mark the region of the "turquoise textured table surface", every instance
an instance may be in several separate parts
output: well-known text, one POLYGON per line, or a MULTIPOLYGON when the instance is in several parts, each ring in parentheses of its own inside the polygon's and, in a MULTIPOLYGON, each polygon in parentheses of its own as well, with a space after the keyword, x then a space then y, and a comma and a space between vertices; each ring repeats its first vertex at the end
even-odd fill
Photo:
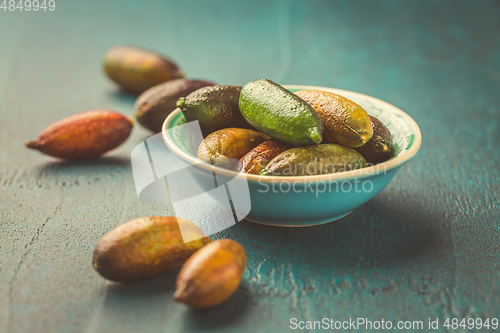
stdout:
MULTIPOLYGON (((55 0, 56 11, 0 11, 0 238, 0 332, 287 332, 293 317, 299 321, 348 320, 423 321, 424 330, 410 329, 401 331, 427 331, 429 321, 439 320, 438 332, 448 331, 442 324, 449 318, 500 318, 500 130, 500 1, 487 1, 63 1, 55 0), (172 206, 151 206, 141 203, 136 194, 130 162, 131 150, 152 134, 138 125, 124 145, 95 162, 62 162, 25 148, 23 142, 35 138, 45 126, 68 115, 94 109, 110 109, 132 116, 135 97, 120 93, 101 71, 101 59, 108 48, 125 43, 156 50, 175 60, 188 77, 211 80, 221 84, 241 85, 258 78, 267 78, 279 83, 324 86, 360 92, 387 101, 413 116, 424 135, 421 150, 379 195, 342 220, 322 226, 302 229, 272 228, 244 221, 212 238, 234 238, 246 248, 249 263, 240 287, 231 299, 217 308, 197 312, 172 301, 177 270, 134 285, 117 285, 102 279, 91 267, 92 250, 102 235, 124 222, 140 216, 173 214, 172 206)), ((454 332, 469 331, 459 326, 454 332)), ((493 332, 484 328, 472 331, 493 332)))

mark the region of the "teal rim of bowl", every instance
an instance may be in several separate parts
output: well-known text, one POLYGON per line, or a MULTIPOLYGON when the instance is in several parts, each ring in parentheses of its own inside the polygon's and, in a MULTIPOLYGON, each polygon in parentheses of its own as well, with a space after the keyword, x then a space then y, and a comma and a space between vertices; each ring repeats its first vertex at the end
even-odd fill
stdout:
MULTIPOLYGON (((330 174, 299 176, 262 176, 258 175, 241 173, 215 166, 200 160, 189 152, 185 150, 178 144, 178 140, 172 136, 172 132, 168 130, 180 125, 187 123, 180 109, 174 110, 166 119, 163 124, 162 131, 163 138, 168 148, 177 156, 193 165, 196 165, 208 171, 217 173, 231 178, 236 177, 245 177, 248 181, 271 182, 276 182, 285 181, 289 182, 320 181, 344 181, 375 176, 385 173, 404 164, 413 158, 417 153, 420 148, 422 140, 421 132, 416 122, 406 113, 400 109, 382 100, 360 93, 339 89, 324 87, 301 85, 282 85, 287 89, 293 92, 300 90, 319 90, 332 92, 350 99, 354 96, 354 101, 366 109, 371 109, 368 113, 382 121, 386 126, 390 126, 393 121, 398 121, 404 123, 415 131, 401 137, 399 141, 394 143, 396 147, 396 155, 388 161, 360 169, 330 174), (389 117, 386 113, 390 113, 392 119, 387 123, 383 118, 389 117), (387 112, 388 108, 392 112, 387 112)), ((401 125, 400 128, 405 127, 401 125)))

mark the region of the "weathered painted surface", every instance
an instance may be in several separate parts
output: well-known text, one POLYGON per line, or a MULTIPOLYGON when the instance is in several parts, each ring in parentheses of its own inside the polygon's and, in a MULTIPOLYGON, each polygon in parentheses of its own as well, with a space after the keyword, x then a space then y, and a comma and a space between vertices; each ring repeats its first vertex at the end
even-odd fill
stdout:
POLYGON ((422 320, 427 326, 428 318, 485 318, 500 317, 500 213, 499 135, 500 108, 500 3, 496 1, 265 1, 254 2, 148 1, 58 1, 55 12, 0 12, 0 203, 0 332, 167 332, 196 331, 287 332, 291 316, 303 320, 366 318, 373 320, 422 320), (222 306, 206 311, 192 311, 171 300, 177 271, 134 285, 117 286, 100 278, 91 268, 91 253, 98 239, 118 224, 140 216, 172 213, 172 207, 153 207, 140 203, 135 192, 129 159, 131 150, 150 134, 137 126, 126 144, 104 158, 84 163, 60 162, 24 148, 24 141, 34 138, 48 123, 80 111, 107 108, 132 116, 134 98, 117 92, 101 73, 100 60, 107 49, 118 44, 132 44, 157 50, 176 60, 188 76, 237 86, 258 78, 268 78, 283 84, 308 84, 353 90, 381 98, 407 111, 420 125, 424 138, 421 151, 377 197, 338 223, 306 229, 285 229, 266 227, 244 222, 215 236, 234 238, 247 249, 249 261, 244 280, 236 295, 222 306))

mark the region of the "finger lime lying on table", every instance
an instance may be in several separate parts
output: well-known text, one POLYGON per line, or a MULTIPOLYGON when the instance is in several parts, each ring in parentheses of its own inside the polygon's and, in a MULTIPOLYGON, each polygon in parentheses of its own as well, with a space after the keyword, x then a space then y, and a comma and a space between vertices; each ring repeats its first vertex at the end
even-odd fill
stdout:
POLYGON ((27 148, 35 149, 47 155, 59 158, 68 159, 76 159, 95 158, 121 145, 129 136, 134 125, 131 119, 120 114, 109 110, 94 110, 74 115, 60 120, 45 128, 40 134, 37 139, 26 143, 27 148))
POLYGON ((205 246, 190 257, 186 262, 179 273, 176 283, 176 290, 174 294, 175 300, 194 308, 205 308, 217 305, 225 301, 235 292, 239 285, 246 268, 247 258, 246 253, 242 246, 233 240, 227 239, 222 239, 213 242, 205 246))
POLYGON ((188 220, 180 218, 159 216, 152 217, 144 217, 129 221, 115 228, 101 238, 94 249, 92 263, 95 270, 106 279, 118 282, 132 282, 146 279, 179 267, 194 253, 199 249, 212 241, 204 235, 202 230, 193 223, 188 220), (187 238, 196 240, 187 243, 183 242, 183 234, 187 238))
POLYGON ((233 294, 239 285, 246 267, 247 258, 245 251, 242 246, 233 240, 223 239, 212 242, 209 238, 204 235, 202 230, 190 221, 180 218, 165 216, 144 217, 129 221, 115 228, 101 238, 95 247, 93 254, 92 264, 94 268, 102 277, 115 282, 137 282, 169 271, 184 265, 178 274, 174 296, 176 300, 194 308, 204 308, 214 306, 223 302, 233 294), (183 238, 196 240, 185 243, 183 238))
POLYGON ((182 78, 183 76, 178 67, 173 61, 155 52, 131 46, 121 46, 110 49, 103 58, 103 66, 105 74, 123 90, 130 93, 139 94, 152 87, 164 82, 178 78, 182 78))

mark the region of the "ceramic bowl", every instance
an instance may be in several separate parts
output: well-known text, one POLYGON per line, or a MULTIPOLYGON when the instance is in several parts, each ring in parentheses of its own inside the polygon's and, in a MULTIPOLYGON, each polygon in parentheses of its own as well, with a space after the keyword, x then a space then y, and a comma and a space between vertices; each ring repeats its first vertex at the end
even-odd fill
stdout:
MULTIPOLYGON (((178 109, 169 115, 163 125, 163 138, 167 146, 176 156, 189 165, 194 167, 191 175, 202 189, 215 178, 218 185, 235 180, 242 184, 248 184, 248 191, 245 185, 238 188, 233 187, 232 197, 237 192, 249 192, 250 200, 249 213, 239 217, 250 221, 273 226, 300 227, 317 225, 335 221, 345 216, 374 197, 390 182, 401 167, 416 155, 420 147, 422 139, 420 129, 414 120, 407 114, 393 105, 373 97, 358 93, 344 90, 322 87, 294 85, 283 86, 291 91, 308 89, 329 91, 343 96, 359 104, 371 115, 377 118, 390 129, 396 150, 395 156, 386 162, 361 169, 333 174, 291 177, 266 176, 243 174, 213 166, 197 159, 197 149, 201 139, 185 126, 178 126, 186 123, 184 116, 178 109)), ((239 205, 232 199, 233 208, 239 205)), ((233 212, 239 215, 236 208, 233 212)))

